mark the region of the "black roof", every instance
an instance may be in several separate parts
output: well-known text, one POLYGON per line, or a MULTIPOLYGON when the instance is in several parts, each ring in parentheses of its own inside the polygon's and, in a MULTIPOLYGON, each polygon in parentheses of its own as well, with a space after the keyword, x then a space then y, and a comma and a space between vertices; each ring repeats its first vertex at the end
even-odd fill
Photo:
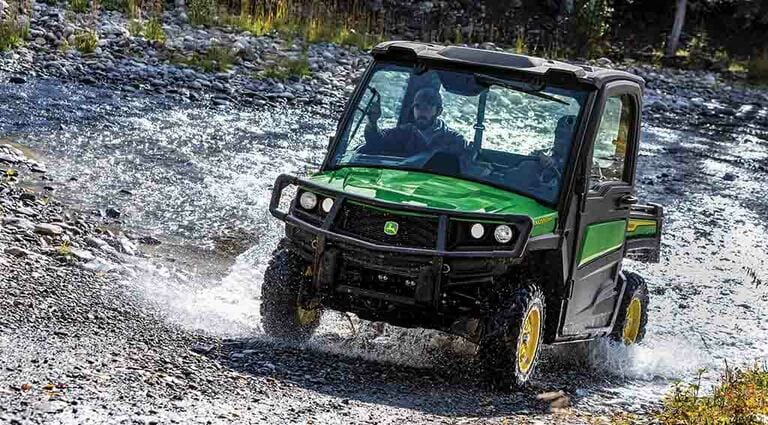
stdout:
POLYGON ((409 57, 416 59, 441 62, 457 65, 478 65, 521 74, 525 74, 547 78, 558 76, 559 77, 573 78, 580 82, 599 87, 610 81, 621 80, 627 80, 638 83, 642 88, 645 82, 641 77, 627 72, 585 65, 576 65, 542 58, 490 50, 456 46, 444 46, 419 42, 397 41, 382 42, 372 49, 372 54, 377 58, 396 57, 400 58, 409 57))

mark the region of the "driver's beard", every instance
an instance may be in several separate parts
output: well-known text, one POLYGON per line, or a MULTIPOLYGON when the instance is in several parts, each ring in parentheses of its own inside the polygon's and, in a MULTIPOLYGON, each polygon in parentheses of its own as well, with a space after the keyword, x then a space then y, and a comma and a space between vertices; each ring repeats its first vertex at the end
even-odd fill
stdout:
POLYGON ((434 126, 435 120, 434 118, 430 119, 422 118, 418 118, 415 120, 415 124, 418 129, 423 131, 431 128, 434 126))

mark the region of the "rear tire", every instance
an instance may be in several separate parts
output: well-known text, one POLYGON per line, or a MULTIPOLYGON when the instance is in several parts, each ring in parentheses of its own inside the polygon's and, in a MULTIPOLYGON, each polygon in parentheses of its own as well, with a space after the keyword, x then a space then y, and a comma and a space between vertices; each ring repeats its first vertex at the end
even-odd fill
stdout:
POLYGON ((323 312, 319 306, 313 309, 303 309, 298 302, 299 293, 303 285, 311 285, 312 281, 310 264, 299 256, 288 249, 286 242, 282 241, 274 252, 264 276, 261 294, 261 315, 262 325, 266 334, 272 337, 302 342, 309 339, 318 325, 323 312))
POLYGON ((648 316, 648 309, 649 299, 647 285, 644 279, 638 274, 631 272, 622 272, 626 283, 626 287, 613 329, 611 333, 611 337, 614 341, 621 342, 626 345, 631 345, 641 342, 645 335, 648 316))
POLYGON ((490 382, 496 387, 507 389, 511 387, 523 387, 533 375, 539 357, 544 330, 545 316, 545 304, 544 295, 537 285, 530 283, 513 290, 501 300, 498 309, 489 319, 485 334, 480 343, 480 361, 490 382))

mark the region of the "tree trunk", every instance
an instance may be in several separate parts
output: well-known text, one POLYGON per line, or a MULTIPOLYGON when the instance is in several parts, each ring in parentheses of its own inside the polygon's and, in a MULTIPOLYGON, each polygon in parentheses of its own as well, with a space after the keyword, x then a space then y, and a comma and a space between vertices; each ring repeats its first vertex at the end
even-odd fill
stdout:
POLYGON ((667 43, 666 56, 671 57, 675 56, 678 46, 680 37, 684 23, 687 5, 687 0, 677 0, 674 24, 667 43))

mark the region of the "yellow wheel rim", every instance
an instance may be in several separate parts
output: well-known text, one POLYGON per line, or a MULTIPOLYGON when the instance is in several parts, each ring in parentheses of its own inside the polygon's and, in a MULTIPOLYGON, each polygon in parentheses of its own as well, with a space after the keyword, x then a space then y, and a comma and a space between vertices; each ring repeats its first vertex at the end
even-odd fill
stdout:
POLYGON ((522 332, 518 346, 517 359, 519 371, 526 374, 531 368, 535 358, 539 343, 541 324, 541 311, 535 306, 529 310, 524 319, 522 332))
POLYGON ((627 310, 623 331, 623 342, 627 345, 634 344, 637 340, 639 334, 642 315, 642 306, 641 301, 637 298, 633 297, 627 310))

